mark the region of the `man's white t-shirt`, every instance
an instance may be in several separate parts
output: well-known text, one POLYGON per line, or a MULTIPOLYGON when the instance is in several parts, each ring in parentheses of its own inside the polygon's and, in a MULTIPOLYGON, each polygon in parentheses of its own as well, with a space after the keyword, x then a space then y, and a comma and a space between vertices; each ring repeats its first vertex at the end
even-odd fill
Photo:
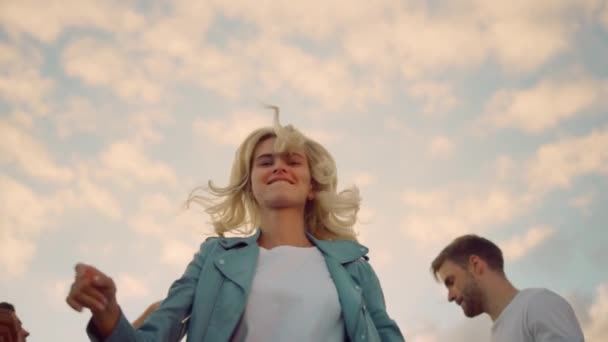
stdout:
POLYGON ((572 308, 567 301, 555 293, 546 289, 526 289, 519 291, 492 325, 492 342, 583 342, 584 338, 579 324, 572 308))
POLYGON ((244 314, 231 341, 263 342, 294 341, 344 341, 344 325, 337 291, 327 268, 324 257, 316 247, 304 248, 289 246, 279 246, 269 250, 261 248, 251 290, 244 314))

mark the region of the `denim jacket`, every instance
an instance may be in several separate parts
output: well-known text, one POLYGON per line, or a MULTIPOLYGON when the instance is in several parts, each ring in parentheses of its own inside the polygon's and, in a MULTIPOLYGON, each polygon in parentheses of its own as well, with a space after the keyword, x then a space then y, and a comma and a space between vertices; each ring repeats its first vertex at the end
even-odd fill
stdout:
MULTIPOLYGON (((259 229, 254 235, 243 238, 210 238, 203 242, 181 278, 174 282, 159 308, 149 316, 143 326, 135 330, 122 313, 116 326, 105 342, 124 342, 179 341, 187 332, 187 341, 229 341, 238 324, 245 309, 256 268, 259 249, 257 242, 260 233, 259 229)), ((382 290, 379 282, 372 268, 367 261, 367 248, 353 241, 341 240, 318 240, 308 234, 309 239, 321 252, 337 290, 346 332, 345 337, 350 341, 405 341, 397 325, 387 314, 382 290)), ((87 332, 91 341, 99 341, 89 323, 87 332)))

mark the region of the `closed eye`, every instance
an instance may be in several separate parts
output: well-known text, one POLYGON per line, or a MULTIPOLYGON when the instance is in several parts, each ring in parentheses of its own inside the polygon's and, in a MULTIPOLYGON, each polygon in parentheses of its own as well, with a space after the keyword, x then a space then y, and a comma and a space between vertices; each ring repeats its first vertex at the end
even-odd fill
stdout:
POLYGON ((265 167, 270 166, 272 166, 274 162, 274 159, 272 155, 268 154, 260 156, 256 159, 256 165, 265 167))

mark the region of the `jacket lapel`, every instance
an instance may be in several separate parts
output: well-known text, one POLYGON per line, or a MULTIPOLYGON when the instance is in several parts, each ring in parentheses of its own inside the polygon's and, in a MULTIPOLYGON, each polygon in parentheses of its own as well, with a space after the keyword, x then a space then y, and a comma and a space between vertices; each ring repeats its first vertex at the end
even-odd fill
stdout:
POLYGON ((341 240, 332 241, 328 240, 318 240, 309 234, 309 238, 324 255, 328 269, 337 290, 342 312, 344 322, 347 333, 351 341, 355 341, 359 340, 356 332, 362 316, 361 311, 363 307, 363 298, 360 287, 355 280, 344 266, 361 258, 367 258, 367 248, 353 241, 341 240))
POLYGON ((357 292, 353 279, 340 262, 331 256, 326 256, 325 260, 330 274, 335 285, 338 295, 345 327, 351 341, 357 340, 353 335, 357 328, 360 310, 362 303, 361 293, 357 292))
POLYGON ((259 230, 253 235, 245 238, 233 239, 222 239, 219 243, 225 249, 214 258, 214 265, 226 278, 235 283, 248 295, 256 269, 259 252, 259 248, 257 242, 260 233, 259 230))
POLYGON ((243 247, 230 249, 225 251, 217 256, 214 261, 215 266, 226 278, 235 283, 246 293, 248 293, 254 276, 259 252, 258 244, 250 244, 243 247))

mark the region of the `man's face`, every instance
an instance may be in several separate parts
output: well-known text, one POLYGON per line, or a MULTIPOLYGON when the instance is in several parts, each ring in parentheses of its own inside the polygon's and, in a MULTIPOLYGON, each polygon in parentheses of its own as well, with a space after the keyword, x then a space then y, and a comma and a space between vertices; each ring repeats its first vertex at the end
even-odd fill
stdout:
POLYGON ((18 333, 18 341, 21 342, 25 342, 27 338, 30 334, 24 327, 21 321, 16 314, 14 312, 17 323, 18 333))
POLYGON ((437 273, 439 277, 445 285, 448 291, 448 302, 454 301, 460 306, 467 317, 474 317, 484 312, 483 297, 483 293, 473 275, 470 271, 455 263, 447 259, 438 270, 437 273))

